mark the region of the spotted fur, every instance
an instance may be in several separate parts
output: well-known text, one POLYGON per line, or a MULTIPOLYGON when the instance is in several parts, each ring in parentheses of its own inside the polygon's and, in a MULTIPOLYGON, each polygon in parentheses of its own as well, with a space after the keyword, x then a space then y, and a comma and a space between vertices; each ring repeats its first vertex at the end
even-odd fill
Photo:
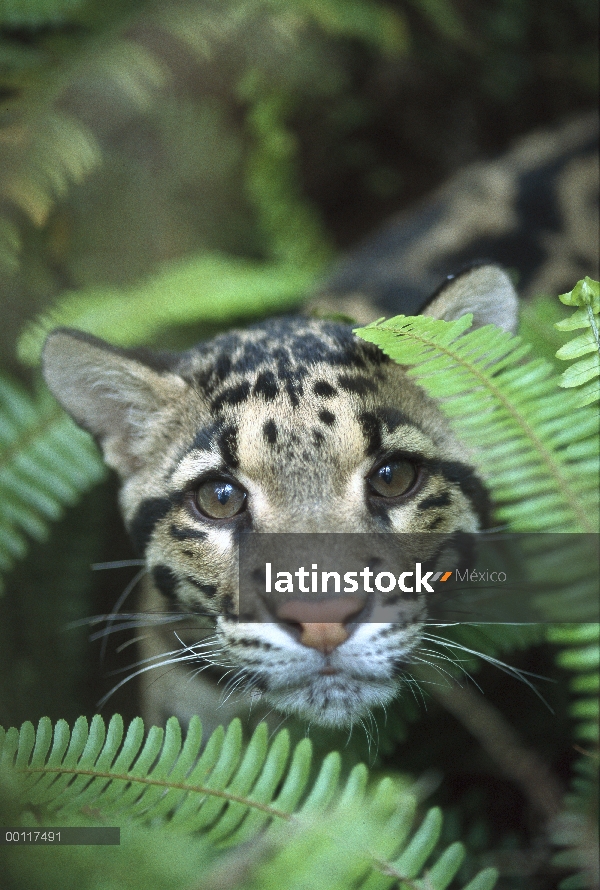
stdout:
MULTIPOLYGON (((397 694, 400 674, 420 638, 425 606, 417 597, 393 623, 370 622, 367 601, 336 601, 334 618, 297 618, 303 604, 287 603, 287 612, 255 613, 238 622, 237 542, 240 532, 473 532, 489 522, 488 497, 463 446, 454 440, 439 409, 405 373, 374 346, 356 338, 349 325, 297 317, 271 320, 244 330, 223 334, 178 356, 120 351, 84 333, 65 329, 51 333, 44 350, 44 372, 50 387, 72 416, 96 436, 107 462, 121 477, 120 503, 127 528, 147 568, 141 610, 149 616, 168 616, 151 625, 142 644, 143 667, 159 664, 146 683, 145 708, 149 721, 161 721, 172 712, 184 720, 197 711, 209 725, 257 702, 329 726, 350 725, 397 694), (391 454, 413 465, 418 480, 408 496, 393 500, 371 496, 368 481, 375 468, 391 454), (204 481, 217 478, 246 492, 245 510, 227 519, 211 518, 198 509, 197 492, 204 481), (223 688, 228 679, 237 690, 226 703, 223 688)), ((509 278, 496 266, 481 266, 449 281, 424 311, 451 317, 473 308, 479 324, 491 314, 513 328, 516 300, 509 278)))

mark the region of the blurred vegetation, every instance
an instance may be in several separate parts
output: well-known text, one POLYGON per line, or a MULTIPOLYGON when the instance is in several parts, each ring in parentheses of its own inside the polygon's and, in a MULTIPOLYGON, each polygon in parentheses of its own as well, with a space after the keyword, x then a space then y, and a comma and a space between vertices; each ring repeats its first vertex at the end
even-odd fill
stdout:
MULTIPOLYGON (((516 135, 592 105, 597 100, 597 6, 594 0, 499 0, 484 4, 469 0, 205 0, 159 4, 150 0, 0 0, 0 398, 4 415, 17 420, 0 429, 0 481, 14 442, 28 441, 32 424, 57 422, 57 441, 68 442, 70 434, 44 397, 31 395, 42 332, 58 320, 93 329, 117 342, 143 341, 166 348, 184 347, 227 326, 295 306, 324 271, 335 252, 364 235, 387 214, 410 205, 465 162, 502 151, 516 135)), ((69 502, 70 477, 59 463, 52 468, 63 488, 47 491, 47 519, 14 541, 5 566, 15 561, 0 608, 0 723, 7 726, 48 714, 53 720, 93 714, 95 702, 114 680, 98 680, 98 651, 87 644, 88 627, 67 624, 110 609, 134 571, 89 572, 90 562, 132 558, 116 512, 114 482, 93 490, 57 524, 47 525, 69 502)), ((465 838, 480 857, 463 867, 461 881, 489 862, 490 850, 528 850, 538 839, 521 799, 462 729, 435 703, 421 722, 418 703, 404 702, 402 717, 382 735, 380 766, 405 770, 436 786, 432 768, 446 776, 437 797, 447 810, 443 843, 465 838)), ((566 781, 574 760, 568 700, 562 682, 548 696, 559 717, 533 709, 527 692, 486 671, 480 682, 499 709, 519 717, 519 729, 566 781)), ((547 647, 527 647, 527 634, 513 659, 522 667, 563 679, 547 647)), ((523 859, 520 872, 504 879, 503 890, 551 890, 557 875, 533 877, 533 864, 523 859)), ((91 452, 80 470, 91 484, 103 473, 91 452)), ((112 707, 134 717, 136 702, 116 696, 112 707)), ((555 309, 544 304, 529 319, 556 318, 555 309)), ((577 634, 555 643, 578 648, 577 634)), ((590 822, 584 793, 574 797, 590 822)), ((561 835, 577 833, 576 817, 561 835)), ((335 743, 326 737, 317 743, 328 750, 335 743)))

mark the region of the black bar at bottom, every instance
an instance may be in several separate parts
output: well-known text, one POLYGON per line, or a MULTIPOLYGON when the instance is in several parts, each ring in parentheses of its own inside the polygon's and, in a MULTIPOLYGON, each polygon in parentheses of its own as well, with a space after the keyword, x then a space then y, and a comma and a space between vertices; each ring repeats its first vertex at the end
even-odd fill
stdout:
POLYGON ((0 845, 30 845, 47 846, 70 845, 120 845, 120 827, 47 827, 39 826, 35 828, 27 827, 0 827, 0 845))

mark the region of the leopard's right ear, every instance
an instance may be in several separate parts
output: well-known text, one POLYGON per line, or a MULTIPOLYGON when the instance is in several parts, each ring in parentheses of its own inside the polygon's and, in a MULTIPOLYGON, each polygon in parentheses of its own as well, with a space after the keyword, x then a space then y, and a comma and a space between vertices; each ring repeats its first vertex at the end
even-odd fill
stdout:
POLYGON ((144 463, 144 457, 158 414, 165 410, 184 394, 188 386, 181 377, 165 369, 158 370, 132 352, 118 349, 95 337, 77 330, 63 328, 53 331, 46 340, 42 356, 42 368, 45 379, 53 395, 78 424, 91 433, 100 444, 106 463, 124 477, 128 476, 144 463))
POLYGON ((449 275, 420 313, 424 315, 451 321, 469 313, 473 313, 473 329, 492 323, 510 333, 516 332, 518 322, 518 298, 510 278, 503 268, 493 263, 477 263, 454 275, 449 275))

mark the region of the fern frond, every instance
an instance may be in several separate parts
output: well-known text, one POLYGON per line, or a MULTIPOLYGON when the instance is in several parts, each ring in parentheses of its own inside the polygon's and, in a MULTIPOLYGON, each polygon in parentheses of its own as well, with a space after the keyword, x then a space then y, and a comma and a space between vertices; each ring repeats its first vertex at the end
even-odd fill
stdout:
POLYGON ((558 625, 548 629, 548 640, 563 647, 556 659, 559 665, 576 674, 570 684, 576 698, 571 707, 571 714, 577 723, 575 734, 582 744, 597 745, 599 740, 598 709, 598 693, 600 689, 600 628, 599 624, 558 625))
POLYGON ((437 398, 463 442, 472 448, 473 456, 498 505, 497 515, 500 521, 507 521, 515 531, 555 531, 598 532, 598 475, 592 468, 598 466, 598 414, 586 406, 574 412, 573 398, 568 391, 559 390, 552 366, 540 358, 521 363, 529 348, 523 341, 490 325, 464 335, 471 322, 470 315, 452 322, 427 318, 399 316, 388 321, 378 322, 355 331, 364 339, 376 344, 396 362, 412 366, 409 372, 429 394, 437 398))
POLYGON ((566 305, 579 307, 569 318, 554 324, 557 329, 562 331, 586 328, 586 333, 575 338, 564 345, 557 352, 555 357, 567 361, 579 359, 561 374, 560 386, 566 388, 579 387, 576 405, 586 405, 600 400, 600 334, 598 329, 600 322, 600 283, 587 277, 578 283, 572 291, 558 297, 566 305))
POLYGON ((0 573, 7 572, 14 560, 22 557, 26 553, 28 536, 41 541, 47 536, 49 522, 56 520, 61 514, 64 506, 74 503, 81 493, 103 477, 105 470, 90 437, 76 426, 64 413, 45 390, 34 399, 21 387, 0 376, 0 573))
POLYGON ((146 110, 150 107, 158 89, 164 86, 169 78, 169 72, 164 62, 155 54, 134 40, 122 39, 106 47, 90 61, 89 66, 95 78, 105 77, 111 84, 113 89, 135 108, 141 111, 146 110))
POLYGON ((56 198, 64 195, 70 182, 79 182, 100 162, 100 152, 94 136, 81 122, 61 112, 51 109, 29 121, 21 120, 3 129, 0 134, 3 150, 3 163, 0 178, 0 198, 15 205, 27 215, 35 225, 40 226, 45 222, 56 198))
POLYGON ((77 327, 123 346, 134 345, 149 341, 166 327, 201 322, 224 322, 237 318, 268 314, 286 309, 298 302, 312 281, 313 273, 288 265, 271 265, 228 257, 218 254, 204 254, 168 265, 158 274, 147 281, 128 288, 104 287, 92 288, 68 294, 50 314, 40 319, 26 329, 18 344, 19 357, 27 364, 37 364, 45 337, 52 328, 61 325, 77 327))
POLYGON ((575 674, 570 684, 573 699, 569 710, 575 722, 574 736, 579 742, 580 756, 574 767, 575 775, 565 801, 564 811, 559 815, 553 828, 552 837, 554 845, 564 848, 555 856, 554 863, 576 872, 560 883, 560 890, 574 890, 597 887, 600 880, 598 857, 598 817, 599 813, 598 790, 599 693, 600 689, 600 627, 596 624, 560 625, 548 629, 548 640, 561 646, 557 659, 558 664, 575 674))
MULTIPOLYGON (((98 715, 89 727, 84 717, 78 719, 71 732, 63 720, 53 728, 49 718, 41 719, 36 733, 31 722, 0 733, 0 771, 3 776, 18 777, 23 807, 34 807, 43 819, 73 820, 78 814, 96 812, 105 820, 160 825, 178 833, 200 835, 213 849, 224 850, 244 844, 253 878, 243 887, 303 887, 344 888, 358 885, 366 890, 386 890, 402 880, 409 886, 445 890, 460 868, 464 852, 460 844, 451 844, 430 868, 426 868, 439 839, 442 821, 439 809, 430 810, 414 833, 415 799, 389 777, 370 789, 366 767, 356 766, 344 782, 340 781, 341 760, 336 751, 326 756, 314 781, 310 783, 311 742, 305 738, 291 752, 288 733, 283 729, 269 742, 267 724, 260 724, 245 748, 242 743, 241 723, 235 719, 226 731, 217 728, 201 752, 202 731, 199 719, 193 718, 184 741, 176 718, 170 718, 164 731, 154 726, 145 738, 141 719, 133 720, 125 734, 121 716, 114 715, 107 729, 98 715)), ((467 885, 470 890, 492 890, 496 872, 488 868, 467 885)))

